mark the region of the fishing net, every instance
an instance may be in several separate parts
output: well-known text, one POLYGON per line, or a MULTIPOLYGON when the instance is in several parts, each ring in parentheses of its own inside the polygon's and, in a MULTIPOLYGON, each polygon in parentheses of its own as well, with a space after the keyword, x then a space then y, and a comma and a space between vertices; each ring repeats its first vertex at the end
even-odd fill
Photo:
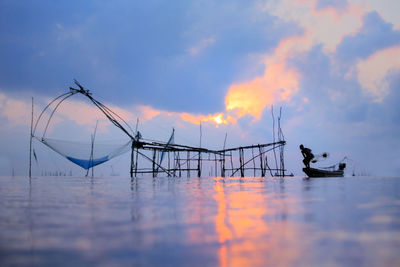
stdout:
POLYGON ((56 152, 63 156, 67 159, 86 170, 95 166, 101 164, 129 151, 131 147, 132 141, 130 140, 122 140, 104 141, 88 142, 86 143, 82 142, 68 141, 49 138, 36 138, 41 142, 56 152))
POLYGON ((162 163, 165 153, 165 152, 169 145, 174 144, 174 137, 175 129, 173 129, 172 133, 166 145, 165 146, 165 147, 161 154, 159 165, 157 168, 157 170, 158 170, 162 163))

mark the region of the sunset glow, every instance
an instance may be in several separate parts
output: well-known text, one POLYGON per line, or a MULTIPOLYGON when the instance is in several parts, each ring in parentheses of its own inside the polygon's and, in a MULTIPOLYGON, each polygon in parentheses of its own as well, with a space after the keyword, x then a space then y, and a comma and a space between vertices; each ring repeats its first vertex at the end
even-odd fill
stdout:
POLYGON ((289 101, 291 95, 295 93, 298 89, 298 75, 294 70, 290 70, 282 63, 267 65, 264 77, 258 77, 251 81, 239 84, 232 85, 230 88, 225 100, 227 111, 235 111, 239 118, 247 114, 253 115, 256 119, 260 119, 262 112, 266 107, 279 101, 289 101))
POLYGON ((236 119, 230 116, 225 117, 223 113, 219 113, 210 115, 195 115, 188 113, 179 113, 180 118, 184 121, 189 122, 195 124, 199 124, 202 122, 209 122, 213 123, 217 125, 223 124, 234 123, 236 122, 236 119))
MULTIPOLYGON (((400 19, 396 11, 400 9, 400 2, 396 0, 301 0, 213 2, 207 0, 200 2, 160 2, 154 3, 118 2, 112 6, 87 2, 80 7, 65 1, 56 11, 47 1, 37 5, 27 1, 22 6, 11 1, 5 3, 0 10, 4 23, 0 67, 0 122, 3 135, 9 137, 7 143, 17 143, 15 132, 25 136, 29 121, 31 96, 35 99, 35 114, 55 97, 69 90, 75 78, 97 98, 127 122, 132 130, 137 128, 148 139, 167 139, 172 129, 187 143, 198 143, 186 137, 198 132, 201 123, 204 127, 207 145, 216 145, 228 132, 228 142, 239 144, 271 141, 271 106, 282 108, 282 128, 288 141, 289 165, 301 173, 297 143, 304 142, 351 157, 361 159, 366 169, 379 163, 380 169, 397 174, 400 162, 392 163, 387 159, 370 156, 368 148, 388 157, 397 159, 398 141, 398 89, 400 66, 400 19), (347 129, 357 129, 365 138, 361 139, 347 129), (376 121, 386 121, 384 127, 376 127, 376 121), (333 134, 333 129, 344 134, 339 137, 333 134), (52 16, 45 15, 43 10, 52 10, 52 16), (385 147, 395 148, 389 151, 385 147)), ((89 140, 97 123, 100 132, 112 139, 114 128, 92 104, 74 97, 61 105, 50 124, 48 133, 80 136, 79 132, 84 131, 89 137, 81 137, 89 140)), ((26 166, 26 158, 15 156, 11 162, 7 159, 10 152, 4 151, 4 173, 16 166, 26 166)))
POLYGON ((266 195, 264 183, 254 183, 249 191, 244 191, 240 190, 240 183, 234 182, 228 180, 227 184, 221 183, 217 183, 214 188, 215 192, 214 199, 218 206, 218 211, 215 217, 215 225, 220 247, 218 253, 220 262, 220 266, 264 266, 278 261, 284 265, 293 265, 303 252, 303 248, 296 246, 290 246, 285 244, 292 244, 299 238, 300 226, 292 222, 286 222, 284 218, 302 210, 293 199, 275 196, 271 198, 266 195), (266 238, 269 242, 263 242, 266 238))
POLYGON ((0 3, 0 266, 36 265, 41 266, 233 266, 400 266, 400 130, 400 0, 313 0, 89 1, 6 1, 0 3))

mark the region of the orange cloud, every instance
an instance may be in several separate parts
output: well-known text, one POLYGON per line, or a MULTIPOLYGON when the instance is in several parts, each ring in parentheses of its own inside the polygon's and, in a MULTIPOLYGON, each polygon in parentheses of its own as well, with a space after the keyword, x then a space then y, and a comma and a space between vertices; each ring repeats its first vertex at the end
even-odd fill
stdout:
POLYGON ((338 10, 331 8, 316 10, 317 0, 281 0, 283 1, 265 3, 264 8, 270 13, 288 21, 294 21, 304 28, 305 32, 302 36, 293 36, 281 41, 273 53, 267 56, 265 60, 265 70, 264 75, 245 82, 232 84, 225 98, 226 110, 233 112, 239 118, 247 114, 253 115, 256 119, 260 118, 263 111, 266 107, 279 101, 289 101, 292 95, 298 91, 299 81, 300 74, 296 70, 288 67, 286 63, 287 59, 296 54, 310 50, 315 44, 323 44, 325 51, 334 51, 344 36, 356 32, 361 26, 361 19, 365 11, 361 6, 353 4, 349 4, 345 10, 338 10))
POLYGON ((178 113, 179 117, 183 120, 194 124, 199 124, 202 122, 210 122, 216 124, 217 126, 221 124, 235 123, 236 121, 237 120, 233 117, 228 115, 224 117, 224 113, 219 113, 208 115, 195 115, 187 113, 178 113))
POLYGON ((267 59, 265 71, 263 77, 257 77, 250 81, 231 85, 225 99, 226 110, 235 112, 237 117, 239 118, 247 114, 253 115, 256 119, 260 119, 262 112, 267 106, 279 101, 287 101, 290 99, 291 95, 298 91, 298 81, 299 75, 297 71, 287 67, 285 62, 286 58, 291 51, 289 47, 295 42, 299 41, 299 37, 284 39, 275 51, 274 55, 267 59))
POLYGON ((149 120, 158 115, 161 114, 161 111, 155 109, 150 106, 147 106, 141 105, 137 107, 138 111, 140 115, 140 118, 145 120, 149 120))

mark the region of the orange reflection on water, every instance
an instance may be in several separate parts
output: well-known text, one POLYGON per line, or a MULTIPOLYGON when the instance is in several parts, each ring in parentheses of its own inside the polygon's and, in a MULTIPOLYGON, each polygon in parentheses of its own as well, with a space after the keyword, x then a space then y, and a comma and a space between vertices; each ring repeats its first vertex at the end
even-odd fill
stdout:
MULTIPOLYGON (((218 235, 221 246, 219 253, 220 262, 221 266, 234 266, 238 265, 245 266, 256 264, 261 255, 257 255, 259 246, 268 246, 265 244, 258 244, 254 242, 258 236, 268 234, 269 229, 263 218, 267 211, 266 206, 261 206, 263 195, 258 193, 253 192, 253 190, 239 191, 235 191, 225 195, 225 188, 223 184, 215 184, 215 190, 216 192, 214 197, 218 204, 218 212, 215 219, 216 227, 216 231, 218 235)), ((263 184, 254 184, 256 190, 263 184)), ((236 185, 227 185, 231 187, 236 185)))
POLYGON ((265 183, 252 183, 250 190, 247 185, 245 190, 241 190, 240 183, 216 183, 214 198, 218 206, 218 211, 215 217, 215 225, 220 247, 218 252, 219 262, 221 266, 260 266, 269 263, 279 263, 283 265, 294 264, 301 257, 302 245, 300 234, 299 225, 293 222, 286 221, 286 214, 294 211, 295 204, 293 200, 276 198, 277 195, 265 194, 265 183))

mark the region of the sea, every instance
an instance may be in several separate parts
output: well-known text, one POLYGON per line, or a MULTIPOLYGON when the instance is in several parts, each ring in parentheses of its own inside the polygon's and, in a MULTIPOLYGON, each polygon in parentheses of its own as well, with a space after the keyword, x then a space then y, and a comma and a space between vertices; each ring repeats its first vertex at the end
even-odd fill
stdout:
POLYGON ((265 177, 224 178, 220 177, 144 177, 132 179, 128 177, 45 177, 0 177, 0 266, 400 266, 400 177, 347 177, 343 178, 265 177))

